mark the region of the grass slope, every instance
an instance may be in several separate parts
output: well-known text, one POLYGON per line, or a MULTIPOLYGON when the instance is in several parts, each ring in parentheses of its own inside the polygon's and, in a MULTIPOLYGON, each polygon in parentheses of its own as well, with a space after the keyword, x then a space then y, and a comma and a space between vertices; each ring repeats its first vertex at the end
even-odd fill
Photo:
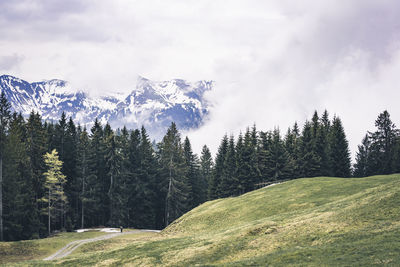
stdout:
POLYGON ((108 240, 83 246, 81 250, 67 258, 54 263, 46 263, 37 261, 26 262, 31 265, 43 265, 62 264, 72 266, 97 265, 170 266, 264 266, 268 264, 279 266, 295 265, 299 266, 354 265, 400 265, 400 175, 389 175, 357 179, 324 177, 299 179, 257 190, 238 197, 210 201, 194 209, 177 220, 160 234, 146 235, 122 239, 108 240))
POLYGON ((84 233, 60 233, 48 238, 34 240, 30 240, 13 242, 0 242, 0 264, 24 261, 34 259, 39 259, 44 258, 54 253, 63 247, 70 242, 77 240, 97 237, 106 234, 102 232, 86 232, 84 233))

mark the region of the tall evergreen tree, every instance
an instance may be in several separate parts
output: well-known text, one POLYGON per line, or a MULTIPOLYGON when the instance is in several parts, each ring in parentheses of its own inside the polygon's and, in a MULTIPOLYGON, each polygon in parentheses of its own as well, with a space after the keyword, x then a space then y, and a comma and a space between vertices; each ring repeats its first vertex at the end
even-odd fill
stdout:
POLYGON ((3 195, 2 197, 3 191, 3 165, 4 149, 6 141, 6 135, 7 133, 10 116, 10 110, 11 106, 7 99, 3 91, 0 96, 0 241, 3 241, 3 195))
POLYGON ((201 174, 200 167, 200 162, 198 156, 194 153, 193 153, 190 141, 188 137, 186 137, 184 143, 184 154, 187 170, 187 175, 192 191, 192 202, 189 209, 196 207, 202 203, 206 200, 206 191, 205 182, 201 174))
POLYGON ((191 189, 186 176, 184 156, 180 136, 175 123, 172 123, 162 141, 159 145, 159 159, 161 167, 161 175, 165 177, 168 182, 167 194, 165 201, 165 220, 166 226, 181 215, 188 210, 188 195, 191 189))
POLYGON ((374 133, 370 133, 371 143, 370 166, 372 174, 388 174, 393 172, 392 167, 393 165, 394 151, 396 140, 397 133, 398 131, 393 123, 390 118, 390 115, 386 110, 380 114, 375 122, 377 129, 374 133))
POLYGON ((317 150, 318 154, 321 159, 321 175, 326 176, 330 176, 332 175, 331 164, 331 156, 329 138, 331 128, 328 111, 326 110, 325 110, 321 118, 320 127, 318 137, 317 146, 317 150))
POLYGON ((237 177, 237 166, 235 141, 233 135, 229 139, 229 141, 225 158, 223 165, 223 170, 219 187, 220 197, 225 197, 238 195, 239 185, 239 181, 237 177))
POLYGON ((205 144, 202 149, 200 160, 200 167, 202 179, 201 179, 205 184, 204 183, 204 188, 206 188, 204 199, 206 200, 209 199, 208 195, 208 191, 211 181, 212 172, 213 166, 213 161, 211 153, 209 149, 205 144))
POLYGON ((265 132, 261 131, 260 134, 260 141, 258 149, 258 164, 261 176, 260 181, 260 185, 264 185, 273 181, 274 179, 273 169, 274 165, 273 161, 271 148, 272 146, 272 133, 270 132, 265 132))
MULTIPOLYGON (((128 199, 128 217, 129 225, 140 228, 141 226, 141 217, 142 212, 141 208, 141 204, 144 200, 143 198, 144 194, 142 190, 142 184, 139 178, 139 171, 141 168, 140 150, 141 138, 141 132, 137 129, 131 132, 129 143, 129 176, 127 180, 127 186, 132 193, 128 199)), ((162 213, 160 220, 162 220, 164 214, 162 213)), ((165 203, 163 198, 161 206, 165 203)), ((147 202, 145 206, 149 205, 147 202)))
POLYGON ((261 176, 258 168, 257 159, 257 142, 255 134, 254 136, 255 129, 254 127, 252 132, 250 129, 247 129, 243 140, 243 148, 241 154, 242 168, 243 168, 241 177, 239 177, 239 182, 244 190, 244 192, 248 192, 255 189, 256 185, 259 181, 261 176))
POLYGON ((330 144, 332 163, 332 172, 333 176, 338 177, 350 177, 351 171, 351 165, 350 154, 348 144, 342 123, 339 117, 334 117, 331 130, 330 137, 330 144))
POLYGON ((356 162, 354 165, 354 171, 353 176, 356 177, 365 177, 369 175, 369 162, 370 146, 370 142, 368 134, 362 139, 362 144, 358 146, 358 151, 356 155, 356 162))
MULTIPOLYGON (((46 235, 46 229, 44 225, 46 225, 46 217, 40 217, 40 212, 42 204, 39 201, 45 193, 44 185, 45 181, 43 174, 45 170, 45 166, 43 156, 47 150, 47 146, 46 142, 47 138, 46 134, 46 130, 43 126, 41 116, 37 113, 31 112, 26 125, 26 144, 27 152, 29 160, 29 176, 32 181, 35 200, 34 198, 33 202, 36 203, 36 208, 32 211, 36 214, 31 216, 41 218, 41 223, 36 224, 32 226, 36 228, 31 230, 32 233, 38 233, 41 235, 46 235)), ((31 220, 35 220, 34 218, 31 220)))
POLYGON ((310 122, 306 121, 302 133, 300 148, 300 159, 301 173, 303 177, 314 177, 320 175, 320 163, 321 159, 315 150, 315 143, 313 137, 313 127, 310 122))
POLYGON ((78 174, 77 165, 77 151, 78 135, 77 130, 75 124, 71 117, 66 126, 64 154, 64 162, 62 171, 64 175, 66 175, 67 182, 65 186, 65 193, 69 201, 68 202, 67 212, 66 225, 67 230, 72 230, 73 226, 78 225, 79 219, 79 199, 80 185, 77 178, 78 174))
POLYGON ((292 169, 291 174, 292 172, 292 177, 295 178, 300 176, 300 168, 299 164, 300 158, 300 132, 296 121, 292 129, 289 128, 284 140, 284 143, 285 149, 288 154, 288 163, 291 167, 292 169))
POLYGON ((88 133, 85 126, 82 131, 78 126, 79 140, 77 146, 77 180, 80 188, 79 192, 80 208, 80 215, 79 213, 80 222, 79 224, 81 228, 85 228, 86 224, 85 223, 86 202, 87 203, 92 201, 88 193, 88 177, 92 177, 96 175, 94 175, 94 171, 91 167, 89 158, 90 150, 90 142, 88 133))
POLYGON ((157 203, 157 186, 156 181, 157 171, 157 165, 152 144, 144 127, 142 126, 140 133, 140 141, 138 145, 139 166, 137 174, 137 181, 136 190, 138 206, 136 208, 137 226, 143 228, 152 228, 156 227, 157 203))
POLYGON ((105 209, 108 207, 104 203, 104 198, 107 198, 107 188, 105 185, 107 181, 105 163, 103 135, 103 130, 100 122, 96 119, 92 128, 91 129, 91 139, 89 152, 88 154, 89 174, 86 178, 87 184, 85 197, 86 201, 86 221, 88 225, 105 225, 107 221, 105 209))
POLYGON ((394 152, 392 164, 392 172, 399 173, 400 173, 400 133, 398 133, 397 136, 396 141, 394 147, 394 152))
MULTIPOLYGON (((105 129, 105 161, 107 169, 107 175, 109 179, 107 183, 108 187, 107 192, 108 200, 108 211, 107 215, 108 221, 108 225, 115 226, 121 225, 122 221, 121 215, 123 202, 121 194, 120 173, 121 165, 120 167, 121 159, 118 148, 116 143, 114 134, 112 130, 108 133, 105 129)), ((106 128, 110 127, 107 123, 106 128)))
POLYGON ((209 199, 215 199, 221 197, 220 186, 221 180, 224 173, 224 165, 228 148, 228 138, 225 134, 218 149, 215 160, 215 166, 213 170, 213 173, 211 181, 209 187, 209 199))
POLYGON ((275 129, 272 134, 272 140, 270 148, 272 165, 271 163, 271 174, 274 181, 286 179, 292 177, 292 171, 293 166, 289 160, 289 156, 285 149, 284 144, 281 138, 279 129, 275 129))
POLYGON ((119 176, 120 176, 119 182, 120 186, 119 187, 120 191, 119 192, 120 202, 121 207, 119 217, 120 215, 120 225, 122 226, 129 227, 130 225, 129 216, 130 212, 129 201, 130 195, 134 192, 133 187, 130 182, 131 176, 131 164, 129 160, 129 156, 130 152, 129 147, 129 133, 126 127, 124 126, 120 134, 116 136, 116 140, 120 158, 120 172, 119 176))

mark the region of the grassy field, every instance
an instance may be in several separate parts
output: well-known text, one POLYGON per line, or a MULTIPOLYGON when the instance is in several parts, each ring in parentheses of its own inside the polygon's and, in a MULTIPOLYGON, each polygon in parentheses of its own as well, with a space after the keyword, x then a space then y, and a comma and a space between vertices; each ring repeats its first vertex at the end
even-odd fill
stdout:
POLYGON ((36 240, 32 240, 13 242, 0 242, 0 264, 10 263, 35 259, 41 259, 46 257, 52 254, 70 242, 75 240, 91 238, 99 236, 106 234, 102 232, 86 232, 84 233, 60 233, 48 238, 40 239, 36 240))
POLYGON ((238 197, 210 201, 184 215, 159 234, 130 235, 85 245, 67 258, 54 262, 30 261, 22 265, 51 265, 60 264, 70 266, 96 265, 101 266, 156 266, 264 266, 268 264, 275 266, 323 266, 330 265, 341 266, 400 265, 400 175, 390 175, 355 179, 329 178, 325 177, 294 180, 254 191, 238 197))

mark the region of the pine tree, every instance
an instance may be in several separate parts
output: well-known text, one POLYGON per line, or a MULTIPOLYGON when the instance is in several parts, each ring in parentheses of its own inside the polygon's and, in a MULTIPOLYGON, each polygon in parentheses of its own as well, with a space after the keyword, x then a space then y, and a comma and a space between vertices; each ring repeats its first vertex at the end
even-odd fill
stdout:
POLYGON ((86 178, 87 182, 86 193, 86 210, 87 224, 92 226, 97 225, 105 225, 107 220, 106 215, 106 211, 107 207, 104 203, 104 198, 107 198, 107 191, 108 187, 105 185, 107 181, 105 163, 103 135, 103 130, 100 122, 96 119, 91 131, 91 139, 89 152, 88 154, 89 174, 86 178))
POLYGON ((130 183, 131 173, 131 164, 129 160, 129 153, 130 155, 129 146, 129 133, 126 127, 124 126, 120 134, 116 136, 117 146, 120 152, 120 161, 121 159, 120 166, 120 195, 121 207, 120 214, 121 226, 129 227, 130 223, 129 218, 130 211, 129 202, 130 195, 134 192, 130 183))
POLYGON ((298 126, 296 121, 293 127, 293 129, 289 128, 286 135, 284 139, 284 145, 285 149, 288 154, 288 165, 290 165, 292 178, 295 178, 300 176, 300 168, 299 164, 300 158, 300 134, 298 126))
POLYGON ((330 149, 329 136, 331 128, 329 117, 327 110, 325 110, 322 116, 320 126, 318 138, 318 154, 321 159, 321 175, 326 176, 330 176, 332 175, 331 164, 331 154, 330 149))
POLYGON ((3 91, 0 96, 0 241, 3 241, 3 195, 2 197, 3 189, 3 166, 4 148, 6 141, 6 135, 7 133, 10 116, 10 112, 11 106, 7 99, 6 98, 4 91, 3 91))
POLYGON ((236 150, 234 136, 232 135, 229 139, 229 141, 225 158, 223 165, 223 170, 221 180, 219 186, 220 197, 225 197, 238 195, 239 185, 239 181, 237 177, 237 169, 236 150))
POLYGON ((221 197, 220 186, 221 181, 224 171, 224 165, 228 148, 228 138, 225 134, 218 149, 218 151, 216 155, 215 164, 211 181, 209 187, 209 199, 215 199, 221 197))
MULTIPOLYGON (((120 180, 121 158, 119 154, 113 131, 107 132, 105 129, 105 161, 107 169, 107 175, 109 179, 108 183, 108 187, 107 194, 109 201, 108 212, 107 217, 109 217, 108 224, 115 226, 121 225, 122 221, 121 216, 122 206, 121 187, 120 180)), ((110 127, 107 123, 106 128, 110 127)))
POLYGON ((239 182, 238 189, 239 194, 242 194, 246 192, 246 187, 247 167, 246 169, 247 162, 245 161, 244 154, 244 144, 243 137, 242 133, 240 133, 237 140, 236 147, 236 156, 237 164, 236 162, 237 170, 237 178, 239 182))
POLYGON ((287 179, 292 177, 292 170, 293 166, 291 164, 289 160, 289 156, 285 149, 284 144, 281 138, 279 129, 275 129, 272 134, 272 140, 270 148, 272 165, 271 163, 272 179, 275 181, 287 179))
MULTIPOLYGON (((141 137, 141 132, 137 129, 131 132, 129 143, 129 176, 127 180, 127 186, 131 192, 131 194, 128 200, 128 208, 129 206, 128 217, 129 225, 133 225, 133 226, 138 228, 142 227, 141 224, 141 216, 142 212, 141 208, 141 204, 144 200, 143 186, 139 179, 139 174, 141 167, 140 151, 141 137)), ((162 213, 160 220, 162 220, 164 213, 160 212, 162 213)), ((161 203, 164 204, 164 198, 161 203)))
POLYGON ((32 210, 31 201, 27 196, 31 195, 32 197, 33 189, 29 185, 29 176, 27 172, 28 160, 23 139, 24 137, 24 120, 22 116, 14 113, 10 121, 8 134, 9 134, 4 147, 6 152, 4 159, 3 201, 4 205, 4 218, 5 240, 17 240, 30 238, 29 230, 24 227, 27 223, 38 223, 30 221, 30 210, 32 210))
POLYGON ((315 143, 313 137, 313 131, 312 124, 306 120, 302 133, 301 141, 300 146, 300 163, 301 173, 303 177, 313 177, 317 176, 320 172, 320 162, 321 160, 315 150, 315 143))
POLYGON ((273 163, 271 147, 272 147, 272 133, 270 132, 265 132, 261 131, 260 134, 260 142, 258 150, 258 164, 261 175, 261 181, 260 186, 264 185, 273 181, 273 163))
POLYGON ((158 191, 156 181, 157 171, 158 167, 157 162, 155 157, 155 153, 147 132, 142 125, 140 132, 140 136, 141 135, 139 148, 140 164, 140 171, 138 175, 139 180, 143 181, 144 195, 144 200, 142 203, 144 211, 142 213, 142 224, 147 228, 152 228, 156 227, 156 215, 157 209, 156 200, 158 191))
POLYGON ((241 168, 238 164, 238 170, 240 167, 240 173, 238 176, 239 182, 244 192, 248 192, 254 190, 259 181, 261 176, 260 172, 258 168, 257 159, 257 137, 254 135, 255 131, 254 127, 252 132, 250 129, 247 129, 244 137, 243 143, 243 147, 241 149, 241 154, 239 159, 237 159, 241 161, 241 168))
POLYGON ((331 130, 330 137, 330 144, 332 163, 332 172, 333 176, 338 177, 350 177, 351 171, 351 165, 350 154, 348 144, 342 123, 339 117, 334 117, 331 130))
POLYGON ((369 171, 368 166, 369 166, 370 142, 368 134, 362 139, 362 144, 358 146, 358 151, 356 155, 356 162, 354 166, 354 171, 353 176, 356 177, 365 177, 369 175, 369 171))
POLYGON ((65 193, 69 201, 69 205, 67 209, 66 227, 68 231, 72 230, 73 226, 77 225, 79 220, 79 196, 80 188, 79 183, 77 179, 78 174, 77 173, 77 148, 78 138, 77 129, 71 117, 67 124, 65 133, 64 162, 62 171, 67 176, 67 182, 65 188, 65 193))
POLYGON ((167 227, 171 222, 182 215, 186 211, 188 210, 188 195, 191 190, 185 175, 185 165, 182 145, 181 142, 180 135, 176 127, 175 123, 172 123, 162 141, 159 145, 159 159, 161 167, 161 174, 165 177, 168 182, 167 194, 165 201, 165 222, 167 227))
POLYGON ((26 142, 27 153, 29 160, 29 164, 28 168, 29 172, 29 176, 32 181, 33 187, 34 196, 34 200, 32 200, 36 205, 35 209, 33 209, 32 220, 41 219, 41 223, 38 223, 32 226, 31 233, 38 233, 41 235, 45 235, 46 233, 45 227, 46 223, 46 218, 44 217, 40 218, 40 212, 42 204, 39 200, 46 194, 44 185, 45 181, 43 174, 45 170, 45 165, 43 157, 47 150, 47 146, 46 141, 47 140, 46 131, 42 122, 41 116, 37 113, 31 112, 26 124, 26 142))
POLYGON ((190 186, 191 192, 191 197, 187 200, 190 202, 189 209, 191 209, 199 205, 205 201, 205 192, 206 188, 204 186, 204 182, 201 180, 202 178, 200 171, 200 165, 199 160, 197 155, 193 153, 190 141, 188 137, 186 137, 183 145, 184 151, 183 151, 185 159, 186 169, 186 176, 188 180, 190 186))
MULTIPOLYGON (((44 173, 45 179, 45 188, 47 189, 47 193, 40 200, 47 203, 48 225, 48 233, 50 236, 51 230, 51 218, 55 216, 55 211, 62 211, 62 207, 64 207, 67 202, 67 198, 64 193, 64 186, 66 182, 66 176, 62 174, 61 170, 63 162, 59 160, 58 153, 55 149, 50 153, 46 153, 44 156, 44 160, 48 170, 44 173)), ((62 220, 62 218, 59 219, 62 220)))
POLYGON ((213 161, 210 150, 209 149, 205 144, 202 149, 200 160, 200 163, 201 179, 204 184, 204 188, 206 188, 206 190, 204 193, 204 201, 208 199, 209 199, 208 194, 211 181, 212 172, 213 166, 213 161))
POLYGON ((80 205, 80 215, 79 213, 80 221, 80 227, 84 229, 86 225, 85 223, 85 219, 86 203, 90 202, 91 200, 88 194, 88 189, 87 191, 88 183, 88 177, 93 176, 93 170, 91 170, 89 160, 90 146, 90 142, 86 127, 81 131, 78 126, 79 138, 77 149, 78 153, 77 154, 77 179, 79 182, 80 189, 79 193, 80 205))
POLYGON ((394 147, 394 152, 392 166, 392 171, 396 173, 400 173, 400 134, 398 133, 394 147))
POLYGON ((397 133, 398 131, 393 123, 390 118, 390 115, 386 110, 380 114, 375 122, 377 129, 374 133, 370 133, 371 143, 370 166, 371 170, 371 174, 388 174, 393 172, 392 167, 393 165, 394 151, 396 140, 397 133))

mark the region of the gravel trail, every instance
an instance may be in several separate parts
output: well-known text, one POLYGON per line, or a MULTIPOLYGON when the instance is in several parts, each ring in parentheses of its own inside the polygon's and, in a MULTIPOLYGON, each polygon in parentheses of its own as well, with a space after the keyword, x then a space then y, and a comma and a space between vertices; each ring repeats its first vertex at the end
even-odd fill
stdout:
POLYGON ((44 260, 46 261, 58 259, 65 257, 69 255, 76 249, 80 246, 87 243, 99 241, 104 240, 123 235, 130 234, 136 234, 146 232, 161 232, 157 230, 132 230, 134 231, 130 231, 121 233, 113 233, 101 236, 94 238, 80 240, 72 241, 62 248, 55 253, 43 259, 44 260))

